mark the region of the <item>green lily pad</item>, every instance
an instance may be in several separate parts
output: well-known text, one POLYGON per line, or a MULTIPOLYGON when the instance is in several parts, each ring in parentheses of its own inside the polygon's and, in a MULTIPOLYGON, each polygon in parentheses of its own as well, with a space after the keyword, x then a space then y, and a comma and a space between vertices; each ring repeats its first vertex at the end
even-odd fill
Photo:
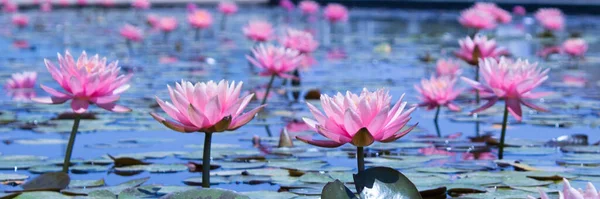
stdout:
POLYGON ((245 175, 238 175, 236 176, 232 176, 228 177, 228 180, 233 183, 238 183, 255 184, 266 183, 271 181, 271 180, 270 176, 261 176, 251 175, 253 176, 245 175))
POLYGON ((40 161, 0 161, 0 170, 17 170, 22 169, 20 170, 27 169, 34 166, 43 165, 44 163, 40 161))
POLYGON ((298 178, 298 179, 300 182, 309 183, 320 183, 324 184, 333 181, 334 179, 329 176, 330 175, 314 172, 308 172, 306 173, 298 178))
POLYGON ((0 182, 7 181, 24 180, 29 178, 29 176, 20 174, 8 173, 0 173, 0 182))
POLYGON ((600 146, 566 146, 561 148, 561 151, 568 153, 593 153, 595 154, 600 153, 600 146))
POLYGON ((85 188, 96 187, 100 187, 105 185, 105 183, 104 179, 99 179, 101 180, 71 180, 68 186, 70 188, 85 188))
POLYGON ((92 191, 87 194, 87 198, 90 199, 117 199, 117 196, 112 192, 108 190, 94 190, 96 191, 92 191))
POLYGON ((290 199, 294 198, 299 195, 297 195, 292 193, 286 192, 263 191, 253 191, 249 192, 245 192, 239 193, 247 196, 251 199, 290 199))
POLYGON ((180 164, 152 164, 146 166, 146 170, 150 172, 151 173, 172 173, 184 171, 188 170, 188 168, 186 165, 180 164))
POLYGON ((62 166, 50 165, 41 165, 39 166, 34 166, 29 168, 28 171, 35 174, 39 174, 51 172, 57 172, 62 171, 62 166))
POLYGON ((452 168, 436 167, 425 167, 423 168, 419 168, 415 169, 416 171, 426 173, 438 173, 451 174, 455 174, 469 172, 466 170, 456 169, 452 168))
POLYGON ((222 169, 252 169, 264 167, 266 164, 267 163, 259 162, 250 163, 234 162, 215 162, 214 164, 220 165, 222 169))
POLYGON ((553 154, 557 152, 556 148, 552 148, 532 147, 508 147, 504 150, 505 154, 516 155, 518 155, 539 156, 553 154))
POLYGON ((207 189, 194 189, 181 192, 177 192, 169 194, 163 197, 163 199, 180 199, 203 198, 217 198, 238 199, 249 199, 249 197, 244 195, 239 194, 236 192, 231 191, 227 190, 213 188, 211 189, 205 188, 207 189))
POLYGON ((59 139, 21 139, 19 140, 14 140, 14 143, 25 145, 53 145, 66 144, 67 142, 67 140, 59 139))
POLYGON ((28 181, 21 186, 25 190, 60 190, 66 188, 70 182, 70 178, 68 174, 61 172, 52 172, 48 173, 44 173, 39 176, 28 181))
POLYGON ((553 183, 549 181, 541 181, 529 178, 525 176, 521 175, 515 175, 513 176, 508 176, 503 178, 502 183, 508 186, 513 187, 527 187, 542 186, 547 185, 553 183))
POLYGON ((132 138, 128 139, 122 139, 117 142, 122 143, 127 143, 142 144, 146 144, 161 143, 174 142, 175 140, 176 139, 164 138, 132 138))
POLYGON ((7 161, 29 161, 43 161, 48 159, 47 157, 43 156, 25 155, 7 155, 3 156, 0 156, 0 162, 7 161))
POLYGON ((359 195, 363 198, 367 198, 371 196, 375 196, 383 198, 403 198, 420 199, 421 196, 415 185, 406 177, 396 170, 385 167, 373 167, 354 175, 356 189, 360 191, 359 195))
POLYGON ((321 198, 324 199, 352 199, 357 198, 355 194, 346 187, 343 183, 338 180, 336 180, 332 182, 328 182, 324 187, 321 193, 321 198))
POLYGON ((12 199, 38 199, 42 198, 55 199, 70 199, 74 197, 64 195, 60 193, 56 192, 44 191, 36 191, 34 192, 26 192, 22 193, 12 199))
POLYGON ((106 166, 96 165, 77 165, 69 167, 71 172, 76 173, 88 173, 103 172, 108 171, 108 168, 106 166))

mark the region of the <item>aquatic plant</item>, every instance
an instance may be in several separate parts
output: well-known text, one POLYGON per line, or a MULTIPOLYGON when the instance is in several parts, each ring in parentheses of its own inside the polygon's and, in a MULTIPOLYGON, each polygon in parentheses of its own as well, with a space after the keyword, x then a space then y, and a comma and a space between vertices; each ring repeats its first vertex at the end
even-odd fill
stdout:
POLYGON ((221 31, 225 30, 227 19, 229 16, 233 15, 238 12, 238 7, 236 3, 235 2, 227 1, 223 1, 219 3, 217 7, 217 10, 222 13, 222 15, 220 25, 220 29, 221 31))
POLYGON ((242 30, 245 36, 249 39, 255 42, 263 42, 267 41, 271 39, 273 35, 273 28, 271 24, 269 22, 261 20, 251 20, 247 25, 242 28, 242 30))
POLYGON ((208 11, 201 9, 188 14, 188 21, 191 26, 195 29, 195 39, 198 40, 200 39, 200 30, 206 29, 210 27, 212 25, 213 21, 211 14, 208 11))
POLYGON ((452 111, 460 111, 460 107, 452 102, 462 91, 461 89, 455 89, 456 79, 452 77, 443 76, 441 77, 430 77, 430 79, 422 79, 420 84, 413 85, 414 87, 420 95, 419 97, 422 102, 418 105, 426 108, 427 110, 431 110, 436 109, 434 120, 438 137, 441 137, 441 133, 439 128, 438 119, 441 107, 445 106, 452 111))

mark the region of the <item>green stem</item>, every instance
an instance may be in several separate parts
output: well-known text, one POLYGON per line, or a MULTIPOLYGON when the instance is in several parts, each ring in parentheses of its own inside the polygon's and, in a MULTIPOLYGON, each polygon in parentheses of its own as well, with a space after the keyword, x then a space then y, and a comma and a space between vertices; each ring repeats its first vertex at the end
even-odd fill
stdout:
POLYGON ((227 16, 225 15, 223 15, 221 19, 220 28, 221 31, 224 31, 226 26, 227 16))
POLYGON ((356 155, 357 159, 357 163, 358 171, 359 173, 364 171, 365 170, 364 157, 364 148, 362 147, 357 147, 357 151, 356 155))
POLYGON ((200 28, 196 28, 195 31, 195 35, 194 38, 195 36, 195 41, 199 41, 200 39, 200 28))
MULTIPOLYGON (((479 82, 479 70, 480 70, 479 66, 475 66, 476 68, 475 81, 478 82, 479 82)), ((476 105, 479 105, 480 101, 480 95, 479 90, 476 90, 476 105)))
POLYGON ((272 137, 272 132, 271 134, 270 126, 269 125, 265 125, 265 129, 268 135, 268 137, 272 137))
POLYGON ((71 131, 69 139, 65 156, 63 164, 62 172, 68 173, 70 164, 70 161, 74 144, 77 132, 81 118, 81 115, 79 114, 75 114, 74 125, 73 123, 72 131, 71 131))
POLYGON ((210 132, 206 132, 205 135, 203 153, 202 175, 202 187, 206 188, 210 188, 210 167, 211 169, 210 162, 210 158, 211 145, 212 133, 210 132))
POLYGON ((502 126, 501 135, 499 147, 499 152, 498 157, 499 159, 503 159, 503 151, 505 140, 505 136, 507 124, 508 114, 508 108, 506 104, 505 106, 503 118, 503 121, 502 126))
POLYGON ((438 118, 440 112, 441 106, 437 106, 436 112, 434 120, 434 125, 435 123, 436 130, 438 137, 440 137, 441 139, 442 135, 441 137, 441 132, 439 127, 438 118))
POLYGON ((261 103, 261 105, 264 105, 267 101, 267 97, 268 99, 269 93, 270 91, 274 80, 276 76, 277 75, 273 74, 270 79, 269 83, 268 83, 266 91, 263 99, 261 103))

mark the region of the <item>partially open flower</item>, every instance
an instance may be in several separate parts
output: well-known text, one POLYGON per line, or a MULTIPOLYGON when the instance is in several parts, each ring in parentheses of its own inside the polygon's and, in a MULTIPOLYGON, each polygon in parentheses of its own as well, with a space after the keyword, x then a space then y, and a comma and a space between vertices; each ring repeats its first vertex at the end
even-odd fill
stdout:
POLYGON ((255 20, 251 21, 242 29, 247 38, 257 42, 262 42, 270 40, 273 34, 273 30, 272 25, 268 22, 260 20, 255 20))
POLYGON ((132 8, 133 7, 137 9, 145 10, 150 8, 151 6, 151 2, 148 0, 133 0, 132 4, 132 8))
POLYGON ((208 11, 204 10, 200 9, 202 10, 197 10, 193 12, 188 15, 188 21, 192 27, 199 29, 205 29, 211 26, 213 22, 212 16, 211 15, 208 11))
POLYGON ((127 24, 121 28, 120 31, 120 35, 123 37, 127 40, 137 42, 141 41, 143 38, 143 30, 141 30, 141 29, 129 24, 127 24))
POLYGON ((578 38, 574 38, 576 39, 569 39, 565 41, 562 45, 562 48, 563 52, 573 57, 583 57, 584 55, 587 51, 588 50, 588 46, 585 40, 578 38))
POLYGON ((465 27, 479 30, 495 28, 497 24, 495 18, 489 13, 485 11, 477 9, 471 8, 468 9, 463 11, 462 11, 458 19, 459 23, 465 27))
POLYGON ((326 6, 324 10, 324 14, 325 18, 331 22, 343 22, 347 20, 348 18, 348 11, 346 7, 340 4, 335 3, 331 3, 326 6))
POLYGON ((274 75, 278 76, 282 78, 296 78, 293 76, 288 74, 288 72, 292 72, 300 65, 304 58, 304 56, 300 54, 300 52, 295 50, 283 47, 277 47, 273 45, 269 44, 262 44, 252 50, 253 57, 247 56, 247 59, 254 65, 264 70, 260 72, 260 75, 265 76, 270 76, 274 75))
POLYGON ((280 42, 286 47, 289 48, 294 49, 302 53, 310 53, 316 50, 319 45, 318 41, 316 41, 311 33, 290 28, 285 32, 287 33, 280 42))
POLYGON ((223 1, 225 2, 220 2, 218 5, 218 10, 222 13, 226 15, 231 15, 235 14, 238 10, 238 7, 236 3, 235 2, 223 1))
POLYGON ((7 80, 7 84, 6 82, 5 88, 10 90, 17 89, 30 89, 34 87, 37 79, 37 73, 28 71, 26 72, 12 74, 11 78, 7 80))
POLYGON ((451 102, 463 91, 459 89, 455 89, 456 79, 451 77, 443 76, 441 77, 432 77, 429 79, 423 79, 420 85, 414 85, 415 89, 421 94, 420 98, 421 102, 419 106, 427 107, 427 110, 431 110, 437 107, 443 106, 447 106, 450 110, 455 111, 460 111, 460 107, 451 102))
POLYGON ((492 58, 497 58, 503 55, 507 55, 508 51, 502 47, 498 47, 494 39, 490 39, 488 40, 486 36, 481 36, 477 35, 474 39, 467 37, 458 41, 460 46, 460 50, 455 53, 457 57, 472 65, 477 66, 479 59, 492 58))
POLYGON ((299 8, 303 14, 307 15, 311 15, 316 13, 319 11, 319 7, 320 7, 318 3, 314 1, 308 0, 304 0, 299 3, 299 8))
POLYGON ((162 17, 158 22, 158 28, 164 32, 171 32, 177 28, 178 24, 177 19, 174 17, 162 17))
POLYGON ((547 30, 562 30, 564 27, 564 23, 565 21, 563 13, 559 9, 553 8, 541 8, 535 13, 535 17, 538 22, 547 30))

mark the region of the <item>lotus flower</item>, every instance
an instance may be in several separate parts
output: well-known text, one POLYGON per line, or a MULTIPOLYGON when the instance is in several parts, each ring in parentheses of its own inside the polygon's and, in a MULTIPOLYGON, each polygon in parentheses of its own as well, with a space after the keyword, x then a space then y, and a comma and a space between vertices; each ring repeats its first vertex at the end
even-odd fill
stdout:
POLYGON ((45 64, 54 80, 64 89, 64 92, 59 91, 41 84, 42 89, 49 93, 53 97, 39 98, 35 98, 34 101, 49 104, 61 104, 71 99, 71 107, 75 113, 83 113, 87 111, 89 104, 95 104, 101 108, 115 112, 129 112, 131 109, 116 104, 120 94, 125 91, 131 86, 127 83, 132 75, 119 75, 120 67, 118 67, 116 61, 107 65, 107 58, 101 58, 97 55, 89 59, 84 51, 76 62, 68 51, 67 51, 64 57, 58 53, 59 69, 53 63, 45 59, 45 64))
POLYGON ((281 7, 287 11, 289 12, 293 10, 295 7, 295 6, 291 0, 280 0, 279 3, 280 7, 281 7))
POLYGON ((403 131, 400 130, 411 120, 410 114, 417 108, 413 107, 405 111, 406 102, 402 102, 404 94, 392 108, 390 105, 391 97, 387 90, 381 89, 374 92, 369 92, 366 88, 358 95, 348 92, 344 95, 339 93, 333 97, 323 94, 320 99, 325 114, 321 113, 316 107, 309 103, 307 104, 315 119, 304 118, 304 120, 311 128, 330 140, 315 140, 310 137, 297 137, 297 139, 310 144, 322 147, 338 147, 346 143, 350 143, 358 147, 370 146, 374 141, 385 142, 392 142, 402 137, 411 131, 417 124, 403 131))
POLYGON ((16 13, 19 9, 18 3, 17 5, 16 3, 9 1, 3 3, 3 11, 7 13, 16 13))
POLYGON ((115 3, 114 0, 101 0, 100 4, 103 6, 108 8, 109 7, 113 7, 115 3))
POLYGON ((212 81, 193 84, 191 82, 185 81, 176 84, 175 88, 167 86, 171 97, 172 103, 166 102, 161 100, 157 97, 156 99, 161 108, 175 121, 168 120, 155 113, 151 113, 152 116, 167 127, 178 132, 207 132, 209 133, 235 130, 249 122, 265 105, 260 106, 246 113, 242 114, 254 94, 247 95, 243 97, 239 97, 243 82, 239 82, 237 85, 233 81, 230 85, 226 80, 221 80, 218 84, 212 81))
POLYGON ((70 0, 59 0, 58 3, 60 6, 65 7, 69 6, 71 4, 70 0))
POLYGON ((553 8, 541 8, 535 13, 535 17, 538 22, 547 30, 562 30, 564 27, 564 22, 565 20, 563 14, 559 9, 553 8))
POLYGON ((238 12, 238 7, 236 3, 235 2, 225 1, 224 2, 220 2, 218 5, 218 10, 225 15, 232 15, 238 12))
POLYGON ((160 21, 160 17, 156 15, 152 14, 148 14, 146 17, 146 20, 147 24, 148 24, 153 27, 158 27, 158 25, 160 21))
POLYGON ((496 27, 496 21, 494 17, 494 16, 487 12, 482 10, 471 8, 468 9, 463 11, 462 11, 460 15, 458 20, 461 25, 467 28, 470 28, 478 30, 488 29, 492 29, 496 27))
POLYGON ((190 3, 192 2, 188 3, 186 6, 186 11, 187 9, 188 13, 192 13, 198 10, 198 8, 196 4, 194 3, 190 3))
POLYGON ((132 7, 137 8, 135 9, 145 10, 149 9, 151 6, 151 2, 148 0, 133 0, 132 5, 132 7))
POLYGON ((164 32, 171 32, 177 28, 178 24, 177 19, 174 17, 163 17, 158 21, 158 25, 157 23, 159 29, 164 32))
POLYGON ((128 24, 125 25, 125 26, 120 29, 120 35, 126 39, 126 40, 131 41, 138 42, 143 40, 143 30, 132 25, 128 24))
POLYGON ((512 17, 509 12, 499 7, 494 3, 491 3, 477 2, 474 7, 476 9, 481 10, 487 12, 493 16, 497 22, 507 24, 505 23, 509 23, 512 19, 512 17))
POLYGON ((211 26, 213 21, 211 14, 208 11, 204 10, 198 10, 188 15, 188 21, 192 27, 199 29, 205 29, 211 26))
POLYGON ((44 2, 40 4, 40 11, 43 12, 51 12, 52 10, 52 4, 48 2, 44 2))
POLYGON ((26 15, 20 14, 14 14, 11 19, 13 24, 19 28, 23 28, 27 26, 29 23, 29 19, 26 15))
POLYGON ((265 21, 259 20, 254 20, 249 22, 249 24, 244 27, 243 28, 243 32, 246 36, 248 38, 254 41, 258 42, 262 42, 270 40, 273 34, 273 29, 271 24, 265 21))
POLYGON ((310 0, 304 0, 299 3, 299 6, 298 6, 302 13, 306 15, 311 15, 316 14, 319 10, 320 7, 318 3, 314 1, 310 0))
POLYGON ((76 1, 79 6, 86 6, 88 4, 87 0, 78 0, 76 1))
POLYGON ((436 72, 437 76, 459 77, 462 72, 460 68, 460 63, 458 63, 458 61, 451 59, 441 59, 437 61, 436 66, 436 72))
POLYGON ((346 7, 340 4, 334 3, 330 3, 325 7, 324 11, 324 15, 326 19, 333 23, 338 22, 343 22, 347 20, 348 18, 348 11, 346 7))
POLYGON ((283 38, 281 43, 286 47, 289 48, 294 49, 302 53, 310 53, 316 50, 319 44, 313 37, 311 33, 289 28, 291 29, 288 29, 286 33, 287 33, 283 38))
POLYGON ((17 101, 25 101, 25 102, 29 101, 37 96, 37 95, 34 89, 19 89, 15 90, 8 90, 7 94, 11 97, 12 100, 17 101))
POLYGON ((477 35, 474 39, 467 37, 464 39, 459 40, 460 50, 454 54, 458 57, 471 65, 477 65, 479 58, 483 59, 486 58, 496 58, 503 55, 507 55, 508 51, 504 48, 496 46, 496 41, 492 39, 488 40, 486 36, 481 36, 477 35), (475 52, 475 49, 478 49, 478 52, 475 52), (477 56, 472 56, 475 54, 477 56))
POLYGON ((427 110, 431 110, 435 108, 443 106, 447 106, 450 110, 455 111, 460 111, 460 107, 451 102, 463 91, 454 88, 456 83, 456 79, 451 77, 447 77, 432 77, 428 80, 429 79, 422 79, 420 85, 414 85, 415 89, 421 94, 420 99, 422 101, 419 106, 427 107, 427 110))
POLYGON ((274 75, 283 78, 295 78, 294 76, 287 74, 297 68, 303 59, 303 57, 300 52, 295 50, 282 47, 277 47, 273 45, 269 44, 261 44, 252 50, 253 57, 247 56, 247 59, 254 65, 264 70, 259 75, 266 76, 270 76, 274 75))
POLYGON ((37 78, 37 73, 35 72, 28 72, 30 71, 26 72, 12 74, 11 78, 7 80, 7 82, 5 86, 5 88, 10 90, 17 89, 29 89, 34 88, 37 78))
POLYGON ((535 54, 543 58, 546 58, 552 54, 557 54, 561 52, 561 47, 559 46, 548 46, 550 47, 545 47, 535 54))
POLYGON ((522 16, 526 15, 526 9, 522 6, 518 5, 513 7, 513 12, 515 15, 519 15, 522 16))
POLYGON ((578 38, 574 38, 576 39, 569 39, 565 41, 562 45, 562 50, 567 54, 573 57, 583 57, 583 56, 586 52, 588 48, 588 46, 585 40, 578 38))
MULTIPOLYGON (((572 187, 567 179, 563 179, 564 184, 563 186, 563 190, 559 192, 559 199, 600 199, 600 194, 596 189, 592 183, 588 182, 587 185, 585 192, 581 189, 576 189, 572 187)), ((540 190, 539 192, 541 196, 541 199, 550 199, 546 193, 544 191, 540 190)), ((528 196, 528 199, 536 199, 536 197, 528 196)))
POLYGON ((480 92, 483 99, 489 100, 486 104, 471 112, 476 113, 491 107, 499 100, 505 100, 509 112, 520 122, 522 118, 521 104, 533 109, 540 111, 547 111, 545 109, 527 101, 527 99, 536 99, 546 95, 549 93, 536 93, 530 92, 548 79, 548 75, 549 69, 543 70, 537 67, 537 63, 530 64, 527 60, 523 61, 519 59, 515 63, 503 57, 498 61, 493 58, 487 58, 479 64, 480 70, 483 80, 481 83, 464 77, 462 79, 480 92))

